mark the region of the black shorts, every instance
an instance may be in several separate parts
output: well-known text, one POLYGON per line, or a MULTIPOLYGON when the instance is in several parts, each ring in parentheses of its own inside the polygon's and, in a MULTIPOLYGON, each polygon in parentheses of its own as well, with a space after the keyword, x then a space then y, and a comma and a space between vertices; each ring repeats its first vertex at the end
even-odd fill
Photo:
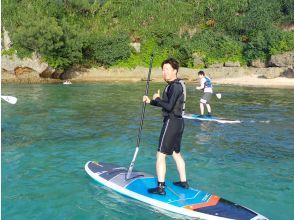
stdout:
POLYGON ((169 118, 165 117, 163 121, 163 127, 162 127, 160 136, 159 140, 158 151, 167 155, 172 155, 174 150, 177 154, 178 153, 180 152, 182 136, 184 129, 184 119, 175 117, 169 118))

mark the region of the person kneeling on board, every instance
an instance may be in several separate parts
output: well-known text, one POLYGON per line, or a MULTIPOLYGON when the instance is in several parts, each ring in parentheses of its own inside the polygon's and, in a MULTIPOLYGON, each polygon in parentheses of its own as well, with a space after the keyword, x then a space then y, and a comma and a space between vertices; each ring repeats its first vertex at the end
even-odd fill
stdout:
POLYGON ((179 64, 174 58, 169 58, 161 63, 163 78, 167 83, 163 93, 162 98, 160 98, 160 92, 154 94, 151 101, 148 96, 143 96, 143 102, 162 108, 163 116, 163 124, 160 135, 157 153, 156 169, 158 180, 158 187, 148 189, 149 193, 164 195, 166 194, 165 189, 166 161, 166 155, 172 155, 176 163, 177 169, 181 180, 172 184, 185 188, 189 188, 186 178, 185 163, 180 153, 182 136, 184 129, 184 120, 182 116, 184 110, 185 100, 185 86, 183 81, 177 78, 177 73, 179 68, 179 64))

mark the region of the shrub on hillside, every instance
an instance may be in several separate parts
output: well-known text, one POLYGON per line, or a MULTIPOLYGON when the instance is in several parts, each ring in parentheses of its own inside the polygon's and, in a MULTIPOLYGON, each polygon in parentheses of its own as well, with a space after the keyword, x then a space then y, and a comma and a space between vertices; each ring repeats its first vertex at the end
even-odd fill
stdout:
POLYGON ((256 32, 250 36, 249 37, 249 41, 246 45, 244 49, 244 55, 247 61, 250 62, 253 60, 258 59, 265 61, 269 59, 271 55, 282 53, 286 51, 290 51, 294 50, 294 38, 293 31, 291 32, 284 32, 278 29, 273 29, 265 31, 260 31, 256 32))
POLYGON ((235 40, 221 33, 216 33, 211 30, 206 30, 194 36, 191 43, 193 47, 193 52, 197 52, 199 54, 203 57, 206 64, 208 65, 216 63, 222 63, 226 61, 235 61, 233 62, 239 61, 242 65, 244 62, 242 55, 243 47, 242 43, 235 40))
POLYGON ((286 51, 294 51, 294 31, 290 31, 288 32, 280 32, 279 38, 275 41, 271 43, 270 50, 270 54, 273 55, 274 55, 285 52, 286 51))
POLYGON ((130 57, 131 53, 131 48, 129 44, 129 39, 127 33, 118 32, 116 33, 96 36, 92 36, 91 42, 90 46, 92 50, 92 57, 98 65, 103 66, 109 67, 109 66, 117 64, 119 61, 128 59, 130 57))

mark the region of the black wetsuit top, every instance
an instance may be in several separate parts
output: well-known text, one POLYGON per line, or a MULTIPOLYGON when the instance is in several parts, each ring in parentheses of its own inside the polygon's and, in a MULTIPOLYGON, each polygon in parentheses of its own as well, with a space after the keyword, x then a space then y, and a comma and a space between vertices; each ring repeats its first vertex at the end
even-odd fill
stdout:
POLYGON ((176 80, 169 82, 167 86, 166 86, 162 96, 162 100, 161 98, 156 98, 155 100, 151 100, 150 104, 155 106, 162 107, 163 116, 166 117, 182 117, 183 108, 185 100, 182 84, 180 83, 179 79, 176 79, 176 80))

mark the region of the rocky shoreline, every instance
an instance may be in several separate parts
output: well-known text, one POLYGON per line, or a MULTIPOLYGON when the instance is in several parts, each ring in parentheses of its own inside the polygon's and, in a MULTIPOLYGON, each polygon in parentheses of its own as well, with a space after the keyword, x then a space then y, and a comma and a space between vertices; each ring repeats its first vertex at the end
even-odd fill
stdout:
MULTIPOLYGON (((144 67, 137 67, 133 69, 112 67, 113 68, 86 68, 79 66, 73 66, 66 70, 56 70, 47 63, 44 63, 42 59, 37 53, 33 53, 32 57, 20 59, 16 54, 10 55, 1 55, 1 83, 24 83, 28 84, 37 83, 63 83, 64 80, 69 80, 73 83, 86 82, 108 81, 115 82, 136 82, 146 80, 148 68, 144 67)), ((252 63, 250 67, 242 66, 238 63, 228 62, 211 65, 203 71, 217 84, 228 84, 246 86, 278 87, 280 88, 289 87, 294 88, 294 50, 283 54, 272 56, 268 63, 256 62, 252 63)), ((178 74, 179 78, 183 79, 188 83, 192 83, 198 80, 197 73, 200 69, 185 68, 181 67, 178 74)), ((162 82, 162 77, 161 68, 152 68, 151 80, 157 82, 162 82)))
MULTIPOLYGON (((74 83, 83 82, 90 82, 103 81, 120 82, 129 81, 134 82, 146 80, 148 68, 144 67, 137 67, 133 69, 121 68, 85 68, 75 65, 66 70, 59 69, 55 69, 45 62, 37 52, 32 53, 32 56, 21 59, 15 54, 10 54, 6 51, 10 49, 12 43, 8 35, 8 32, 4 30, 3 48, 5 53, 1 55, 1 83, 24 83, 28 84, 35 83, 63 83, 64 80, 70 80, 74 83)), ((204 70, 214 83, 221 84, 227 84, 247 86, 285 87, 294 87, 293 78, 294 80, 294 51, 289 51, 281 54, 274 55, 266 62, 258 59, 251 62, 249 67, 243 66, 238 62, 233 62, 229 61, 222 63, 218 63, 204 66, 208 67, 204 70)), ((178 76, 183 79, 188 83, 197 81, 197 73, 199 69, 180 68, 178 76)), ((151 80, 160 82, 162 81, 161 68, 152 68, 151 80)), ((204 65, 203 60, 194 52, 193 57, 194 66, 204 65)))
MULTIPOLYGON (((211 68, 203 69, 206 73, 213 81, 216 84, 263 87, 294 88, 293 68, 285 67, 257 68, 249 67, 223 67, 219 68, 211 68)), ((145 81, 148 73, 148 68, 142 67, 138 67, 134 69, 118 68, 108 68, 110 69, 100 68, 80 69, 71 72, 71 77, 70 79, 72 83, 91 82, 132 82, 145 81)), ((16 74, 2 70, 1 77, 1 83, 25 83, 29 84, 36 83, 61 83, 64 81, 60 79, 45 78, 40 76, 40 74, 34 71, 30 71, 20 74, 16 74)), ((197 75, 198 69, 180 68, 178 76, 186 81, 187 84, 197 82, 197 75)), ((152 71, 151 80, 155 82, 162 82, 161 68, 153 68, 152 71)))

